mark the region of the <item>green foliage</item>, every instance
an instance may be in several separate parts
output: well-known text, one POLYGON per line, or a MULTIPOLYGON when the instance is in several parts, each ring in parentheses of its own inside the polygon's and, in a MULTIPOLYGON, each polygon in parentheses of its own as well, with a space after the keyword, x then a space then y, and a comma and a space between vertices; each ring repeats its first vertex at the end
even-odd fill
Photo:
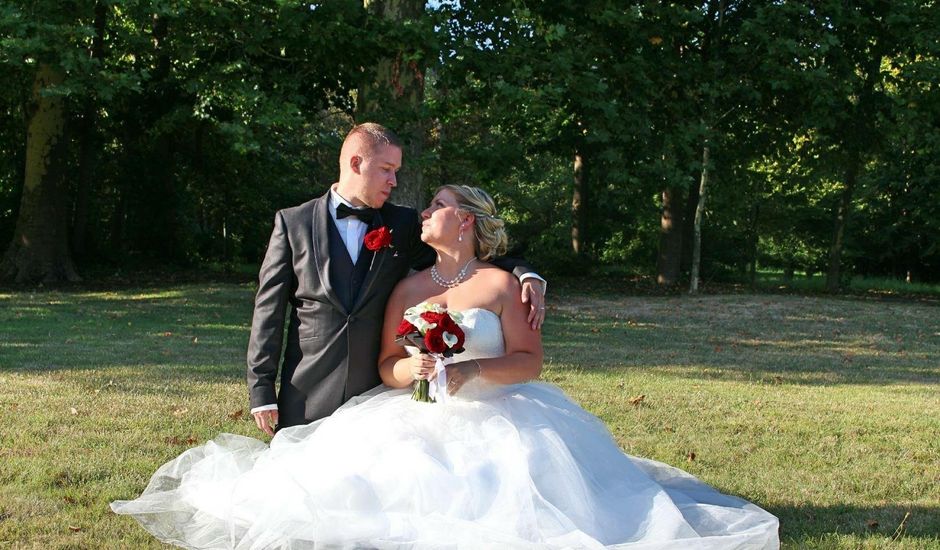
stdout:
POLYGON ((392 22, 355 1, 163 2, 84 0, 66 3, 10 0, 0 7, 0 160, 0 242, 9 242, 19 212, 31 78, 40 60, 63 69, 67 80, 43 93, 64 95, 69 110, 71 226, 85 237, 82 265, 258 261, 274 211, 318 196, 335 178, 336 151, 354 117, 367 116, 409 133, 428 134, 420 155, 405 161, 423 171, 427 191, 444 182, 482 185, 495 194, 508 221, 517 249, 547 273, 613 268, 653 275, 660 241, 660 193, 672 189, 683 243, 682 266, 687 267, 704 143, 710 146, 710 183, 703 233, 703 276, 708 279, 736 278, 757 265, 820 272, 826 267, 838 205, 852 158, 861 160, 846 227, 842 265, 850 274, 880 274, 932 281, 940 279, 938 162, 940 105, 936 10, 926 1, 812 2, 619 2, 595 0, 573 4, 500 0, 434 2, 414 17, 392 22), (585 182, 580 233, 586 255, 577 259, 572 252, 574 154, 583 158, 585 182))

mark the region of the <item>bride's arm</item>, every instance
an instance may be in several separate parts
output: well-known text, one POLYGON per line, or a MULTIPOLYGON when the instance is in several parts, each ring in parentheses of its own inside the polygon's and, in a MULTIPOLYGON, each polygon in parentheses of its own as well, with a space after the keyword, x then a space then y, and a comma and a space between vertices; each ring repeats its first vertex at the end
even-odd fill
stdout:
POLYGON ((500 272, 499 291, 501 310, 500 316, 505 346, 505 354, 500 357, 458 362, 448 369, 448 381, 455 381, 455 387, 451 389, 451 393, 456 393, 465 382, 478 376, 491 383, 508 384, 523 382, 537 378, 541 372, 543 356, 540 331, 531 330, 527 318, 529 311, 528 305, 521 302, 519 281, 510 275, 500 272))
POLYGON ((427 378, 434 369, 435 361, 431 356, 424 354, 409 356, 404 347, 395 343, 395 338, 398 327, 402 320, 405 309, 408 305, 407 280, 396 286, 386 305, 384 321, 381 337, 381 347, 379 357, 379 373, 382 380, 385 385, 396 388, 403 388, 412 384, 417 377, 427 378))

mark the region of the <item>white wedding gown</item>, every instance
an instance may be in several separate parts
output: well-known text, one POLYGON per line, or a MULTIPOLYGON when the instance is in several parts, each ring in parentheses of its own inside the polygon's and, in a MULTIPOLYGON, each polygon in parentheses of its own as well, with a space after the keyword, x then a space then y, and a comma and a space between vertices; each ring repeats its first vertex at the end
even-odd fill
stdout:
MULTIPOLYGON (((183 454, 160 468, 138 500, 112 502, 114 512, 131 515, 162 541, 190 548, 286 549, 355 548, 408 549, 548 548, 713 549, 778 549, 778 521, 773 515, 742 499, 721 494, 685 472, 657 462, 622 454, 603 423, 566 397, 557 387, 541 383, 496 386, 473 381, 448 403, 429 404, 412 401, 409 390, 377 389, 347 404, 331 416, 309 425, 280 430, 269 445, 251 438, 227 434, 183 454)), ((470 309, 464 315, 467 349, 460 359, 500 356, 504 350, 499 317, 485 309, 470 309)))

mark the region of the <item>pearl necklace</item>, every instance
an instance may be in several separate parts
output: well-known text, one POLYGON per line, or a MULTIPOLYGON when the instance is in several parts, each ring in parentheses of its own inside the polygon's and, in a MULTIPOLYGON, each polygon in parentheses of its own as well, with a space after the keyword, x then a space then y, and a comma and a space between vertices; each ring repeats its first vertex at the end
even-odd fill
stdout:
POLYGON ((441 276, 437 269, 437 264, 432 266, 430 272, 432 280, 439 285, 446 288, 454 288, 460 285, 466 277, 468 272, 468 269, 472 262, 478 258, 472 257, 457 274, 453 279, 447 280, 441 276))

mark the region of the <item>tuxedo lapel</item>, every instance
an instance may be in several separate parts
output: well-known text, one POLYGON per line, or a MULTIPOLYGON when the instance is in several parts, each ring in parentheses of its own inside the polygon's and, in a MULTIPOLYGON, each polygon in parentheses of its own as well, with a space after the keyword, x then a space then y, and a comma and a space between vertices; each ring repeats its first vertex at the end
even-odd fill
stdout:
POLYGON ((333 286, 330 276, 329 229, 328 225, 331 221, 329 210, 329 191, 321 198, 314 204, 313 218, 311 226, 314 262, 326 295, 329 300, 338 310, 348 313, 342 303, 333 286))
MULTIPOLYGON (((363 243, 358 262, 366 261, 370 261, 370 267, 356 300, 353 310, 354 312, 362 305, 379 273, 384 262, 389 249, 388 247, 383 247, 374 252, 368 250, 363 243), (373 254, 372 258, 368 257, 373 254)), ((377 229, 383 226, 383 219, 380 211, 377 211, 375 216, 369 227, 369 231, 377 229)))

